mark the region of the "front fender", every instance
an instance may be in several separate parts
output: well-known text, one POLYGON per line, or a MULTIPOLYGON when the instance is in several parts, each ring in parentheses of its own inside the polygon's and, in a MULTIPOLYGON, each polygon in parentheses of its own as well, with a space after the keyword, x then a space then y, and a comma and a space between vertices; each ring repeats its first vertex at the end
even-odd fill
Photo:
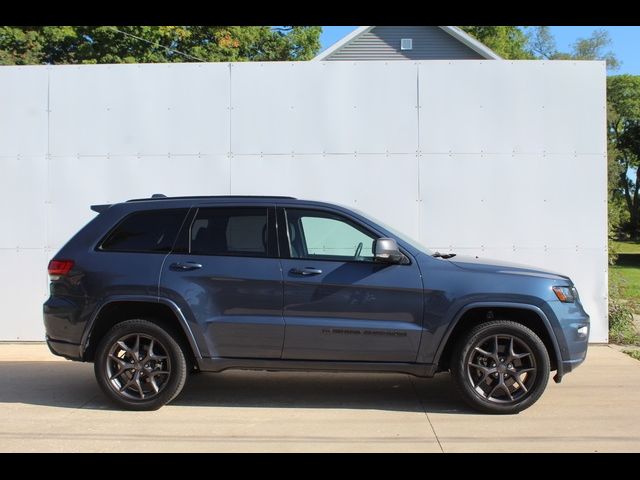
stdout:
POLYGON ((564 372, 563 372, 561 351, 551 322, 543 310, 537 306, 525 303, 509 302, 501 302, 484 301, 480 302, 475 302, 467 304, 458 310, 441 338, 435 353, 433 364, 438 365, 439 361, 453 331, 458 323, 465 313, 472 309, 479 308, 508 308, 529 310, 535 312, 542 321, 546 329, 552 344, 557 362, 557 372, 554 378, 555 383, 560 383, 564 372))

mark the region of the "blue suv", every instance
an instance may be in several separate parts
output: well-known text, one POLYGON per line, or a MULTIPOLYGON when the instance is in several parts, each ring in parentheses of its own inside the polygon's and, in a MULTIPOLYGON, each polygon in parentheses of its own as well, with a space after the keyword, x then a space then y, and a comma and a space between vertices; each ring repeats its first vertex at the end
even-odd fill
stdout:
POLYGON ((400 372, 429 378, 438 372, 450 371, 463 398, 474 408, 487 413, 516 413, 532 405, 542 395, 552 370, 556 383, 586 359, 590 320, 569 277, 524 266, 433 252, 364 213, 332 204, 281 197, 222 196, 212 197, 154 197, 90 207, 99 214, 76 234, 49 263, 50 295, 43 307, 47 342, 52 353, 74 360, 93 362, 97 381, 108 398, 127 410, 154 410, 178 396, 189 373, 238 369, 400 372))

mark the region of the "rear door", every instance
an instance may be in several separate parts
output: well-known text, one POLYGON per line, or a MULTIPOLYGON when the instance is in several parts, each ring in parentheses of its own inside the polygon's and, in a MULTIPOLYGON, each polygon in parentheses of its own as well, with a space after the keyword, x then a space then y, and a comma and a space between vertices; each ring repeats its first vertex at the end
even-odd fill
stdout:
POLYGON ((372 248, 377 234, 356 221, 336 212, 305 208, 280 208, 278 213, 284 283, 284 315, 286 326, 283 359, 407 362, 415 362, 421 338, 423 309, 422 279, 417 264, 413 261, 405 266, 374 263, 372 248))
POLYGON ((196 335, 206 344, 199 347, 211 357, 260 358, 280 358, 284 339, 284 322, 282 316, 282 277, 277 251, 275 227, 275 208, 264 204, 253 206, 211 206, 195 208, 176 246, 164 263, 161 280, 161 295, 171 298, 189 315, 201 335, 196 335))

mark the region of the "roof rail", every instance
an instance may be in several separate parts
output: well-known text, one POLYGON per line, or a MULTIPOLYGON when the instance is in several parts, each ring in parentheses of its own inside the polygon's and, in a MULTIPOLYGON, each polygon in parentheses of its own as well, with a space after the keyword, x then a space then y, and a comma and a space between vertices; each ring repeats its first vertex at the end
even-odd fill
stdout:
POLYGON ((126 202, 152 201, 157 200, 173 200, 196 199, 206 199, 229 198, 237 198, 276 199, 291 199, 296 200, 296 197, 286 196, 272 196, 250 195, 222 195, 200 196, 181 196, 169 197, 162 194, 155 194, 149 198, 145 198, 131 199, 126 202))

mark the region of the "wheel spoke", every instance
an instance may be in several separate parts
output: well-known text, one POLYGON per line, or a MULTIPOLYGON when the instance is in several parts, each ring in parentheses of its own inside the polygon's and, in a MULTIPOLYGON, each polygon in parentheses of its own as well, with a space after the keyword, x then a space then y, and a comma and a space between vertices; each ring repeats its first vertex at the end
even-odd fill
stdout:
POLYGON ((115 361, 120 365, 126 363, 123 359, 112 353, 110 353, 108 357, 115 361))
POLYGON ((504 391, 506 391, 507 394, 510 400, 512 401, 514 400, 509 388, 504 382, 504 378, 501 378, 501 385, 504 391))
POLYGON ((492 399, 490 398, 494 395, 493 394, 497 389, 501 389, 506 392, 509 397, 510 400, 513 401, 513 398, 510 391, 508 386, 505 384, 504 379, 505 375, 504 373, 500 373, 499 375, 499 379, 498 383, 492 390, 487 399, 492 399))
POLYGON ((498 384, 493 387, 493 388, 487 396, 487 399, 490 400, 497 389, 501 387, 501 386, 498 382, 498 384))
POLYGON ((135 360, 137 361, 141 360, 140 355, 140 335, 136 335, 136 339, 134 344, 133 351, 135 356, 135 360))
POLYGON ((478 346, 474 350, 486 357, 493 358, 494 356, 494 354, 485 350, 484 350, 478 346))
POLYGON ((140 375, 137 375, 136 382, 135 381, 138 390, 140 394, 141 399, 144 399, 145 395, 140 382, 140 375))
POLYGON ((135 383, 136 375, 133 375, 124 385, 119 388, 119 392, 123 392, 128 388, 135 383))
POLYGON ((145 363, 154 358, 153 355, 153 351, 155 340, 151 339, 150 343, 147 349, 147 352, 144 358, 144 359, 140 362, 145 363))
POLYGON ((467 361, 467 375, 468 381, 476 394, 493 403, 511 404, 520 401, 531 393, 536 372, 536 359, 527 341, 509 333, 491 335, 480 339, 475 344, 467 361))
POLYGON ((484 366, 478 364, 470 363, 469 362, 469 366, 473 367, 482 372, 482 378, 476 382, 475 383, 474 387, 478 386, 486 380, 490 374, 494 372, 494 369, 490 369, 484 366))
POLYGON ((514 372, 519 375, 520 375, 524 373, 532 372, 536 371, 536 368, 525 368, 523 369, 519 369, 514 372))
POLYGON ((150 376, 150 383, 155 393, 157 393, 159 392, 159 388, 155 380, 155 376, 150 376))
POLYGON ((489 373, 487 372, 483 372, 482 377, 480 380, 478 380, 474 386, 474 387, 478 387, 479 386, 486 381, 489 376, 489 373))
POLYGON ((132 356, 134 356, 135 355, 132 349, 128 346, 126 344, 123 340, 119 340, 117 343, 117 345, 121 347, 122 351, 123 350, 132 356))
POLYGON ((508 372, 509 374, 524 392, 527 394, 528 390, 524 384, 524 383, 520 378, 519 374, 521 373, 519 372, 508 372))
POLYGON ((514 359, 518 359, 520 360, 524 358, 528 357, 532 355, 530 352, 524 352, 526 353, 515 354, 511 357, 514 359))
POLYGON ((120 376, 125 372, 128 370, 134 369, 135 367, 136 366, 130 363, 127 363, 120 359, 112 355, 110 355, 111 358, 115 360, 118 364, 118 371, 110 376, 108 380, 112 380, 120 376))
POLYGON ((489 368, 486 367, 478 364, 473 363, 469 363, 469 366, 473 367, 486 373, 489 373, 489 368))
POLYGON ((107 354, 105 369, 105 373, 111 388, 121 396, 130 400, 138 401, 150 399, 161 393, 165 388, 172 373, 172 363, 167 350, 160 340, 147 333, 137 333, 133 332, 125 335, 114 341, 110 350, 107 354))

